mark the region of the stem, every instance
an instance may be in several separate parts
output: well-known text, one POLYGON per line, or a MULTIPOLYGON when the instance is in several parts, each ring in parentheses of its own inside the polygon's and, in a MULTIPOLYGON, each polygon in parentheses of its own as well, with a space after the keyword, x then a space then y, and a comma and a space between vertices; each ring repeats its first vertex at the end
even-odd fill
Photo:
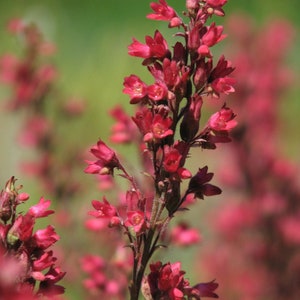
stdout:
MULTIPOLYGON (((130 287, 130 300, 138 300, 141 288, 142 282, 147 265, 154 251, 153 252, 153 247, 156 247, 152 243, 155 231, 155 228, 150 228, 148 232, 148 234, 145 240, 144 245, 143 253, 138 267, 137 270, 133 276, 132 283, 130 287)), ((135 257, 134 260, 135 260, 134 264, 138 264, 139 257, 135 257)), ((157 241, 156 239, 154 243, 158 242, 157 241)))

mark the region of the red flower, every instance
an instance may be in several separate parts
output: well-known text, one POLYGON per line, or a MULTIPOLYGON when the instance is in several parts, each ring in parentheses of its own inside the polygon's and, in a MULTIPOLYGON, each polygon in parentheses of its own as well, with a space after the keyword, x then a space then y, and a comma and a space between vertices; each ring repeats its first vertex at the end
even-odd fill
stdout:
POLYGON ((167 97, 168 91, 168 90, 165 84, 161 83, 156 83, 154 84, 149 86, 148 89, 148 96, 151 100, 156 101, 163 100, 167 97))
POLYGON ((133 227, 134 231, 137 233, 139 233, 147 227, 146 221, 145 220, 145 216, 143 212, 138 210, 136 211, 131 211, 127 212, 127 219, 124 224, 125 225, 129 227, 133 227))
POLYGON ((215 23, 212 23, 209 27, 205 27, 206 31, 201 38, 201 44, 197 51, 198 51, 199 54, 206 56, 212 57, 209 48, 213 46, 224 39, 227 36, 224 34, 222 34, 223 30, 223 26, 218 26, 217 27, 215 23))
MULTIPOLYGON (((132 44, 128 46, 128 53, 129 55, 143 58, 147 59, 152 58, 161 60, 169 54, 168 46, 166 41, 158 30, 156 30, 153 38, 149 36, 146 36, 145 40, 146 44, 143 44, 138 41, 134 38, 133 37, 133 42, 132 44)), ((143 62, 146 64, 147 60, 143 62)))
POLYGON ((101 140, 99 140, 96 145, 91 148, 91 153, 99 160, 95 161, 87 161, 88 165, 88 167, 86 167, 84 171, 87 173, 94 174, 99 174, 101 175, 108 174, 112 173, 114 168, 119 168, 120 164, 114 151, 110 148, 101 140))
POLYGON ((35 218, 39 218, 48 216, 49 215, 54 213, 54 211, 52 210, 47 210, 47 208, 51 205, 51 201, 50 200, 46 200, 42 197, 41 196, 39 203, 35 205, 30 207, 27 214, 35 218))
POLYGON ((217 195, 221 193, 221 189, 216 186, 213 185, 208 183, 213 177, 213 173, 207 173, 208 169, 207 165, 201 169, 200 167, 196 175, 192 177, 189 183, 188 189, 188 193, 192 193, 198 198, 203 199, 204 195, 206 196, 210 196, 217 195))
POLYGON ((182 157, 177 149, 173 148, 170 147, 166 145, 164 148, 164 155, 163 166, 166 172, 173 173, 177 172, 178 168, 179 168, 181 159, 182 157))
POLYGON ((173 132, 170 128, 172 124, 172 119, 168 117, 169 118, 164 118, 159 114, 155 114, 152 121, 150 132, 147 133, 144 137, 144 142, 148 142, 152 140, 159 140, 173 134, 173 132))
POLYGON ((227 76, 223 78, 217 78, 217 79, 213 81, 211 85, 213 89, 217 96, 219 96, 220 93, 223 93, 227 95, 230 93, 236 92, 233 86, 236 82, 237 81, 233 78, 227 77, 227 76))
POLYGON ((154 12, 154 13, 149 14, 148 13, 147 18, 155 20, 169 21, 169 27, 176 27, 183 23, 182 22, 180 18, 177 15, 175 11, 172 7, 168 6, 166 1, 164 0, 159 0, 159 3, 151 2, 150 6, 154 12))
POLYGON ((133 117, 133 120, 136 124, 141 132, 144 136, 144 141, 147 142, 153 141, 156 142, 168 136, 173 134, 173 132, 170 128, 172 124, 172 119, 168 117, 166 118, 163 117, 162 114, 157 114, 153 115, 151 111, 147 109, 144 109, 144 110, 137 112, 135 117, 133 117))
POLYGON ((215 113, 209 118, 208 123, 209 128, 210 128, 215 131, 228 131, 232 129, 237 125, 237 121, 235 119, 234 121, 235 115, 231 109, 226 107, 223 107, 219 112, 215 113))
POLYGON ((46 249, 59 240, 59 236, 56 233, 53 226, 49 225, 48 225, 46 229, 42 229, 35 231, 37 232, 33 235, 33 239, 34 239, 37 246, 42 249, 46 249))
POLYGON ((222 8, 227 2, 227 0, 206 0, 207 10, 208 13, 217 15, 218 16, 224 16, 225 14, 223 9, 222 8))
POLYGON ((93 200, 92 203, 92 204, 96 211, 89 211, 88 214, 97 218, 109 218, 109 219, 115 216, 117 216, 117 210, 114 206, 109 203, 105 197, 103 197, 103 202, 101 202, 97 200, 93 200))
POLYGON ((52 266, 56 259, 57 258, 53 257, 53 251, 47 251, 49 252, 44 252, 40 257, 33 262, 33 269, 36 273, 37 270, 38 272, 43 270, 51 266, 52 266))
POLYGON ((142 81, 141 81, 139 77, 135 75, 130 75, 129 77, 125 77, 123 85, 124 85, 123 93, 124 93, 129 95, 131 100, 130 101, 131 104, 135 104, 139 102, 147 96, 147 85, 142 81))

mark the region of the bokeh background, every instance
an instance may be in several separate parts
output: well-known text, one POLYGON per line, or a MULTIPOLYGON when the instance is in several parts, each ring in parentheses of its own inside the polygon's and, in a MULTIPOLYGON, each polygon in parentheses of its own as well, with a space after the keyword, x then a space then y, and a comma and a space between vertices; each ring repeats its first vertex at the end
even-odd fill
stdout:
MULTIPOLYGON (((37 23, 47 39, 56 45, 57 51, 54 57, 54 62, 59 71, 58 85, 62 92, 68 95, 85 99, 86 109, 84 116, 75 125, 61 129, 69 143, 73 141, 75 146, 79 141, 81 146, 87 148, 99 138, 107 139, 112 121, 107 112, 117 103, 123 104, 129 108, 127 96, 122 94, 122 85, 124 77, 134 73, 145 79, 148 75, 140 60, 127 56, 127 48, 133 36, 142 41, 145 35, 152 35, 155 29, 166 32, 166 23, 156 22, 144 18, 149 11, 149 1, 141 0, 117 0, 105 1, 101 0, 73 1, 56 0, 32 1, 16 0, 14 1, 0 1, 0 55, 8 52, 19 53, 20 49, 18 41, 7 33, 6 26, 9 19, 16 17, 37 23)), ((296 75, 295 84, 285 93, 280 116, 282 120, 282 151, 296 164, 300 164, 300 123, 299 119, 300 107, 299 95, 300 45, 299 33, 300 21, 299 14, 300 4, 298 0, 275 1, 271 0, 229 0, 225 7, 226 17, 216 19, 217 23, 224 25, 226 30, 226 19, 234 15, 244 14, 251 17, 259 33, 261 27, 275 19, 288 20, 294 27, 295 33, 291 48, 286 57, 286 63, 296 75)), ((1 103, 0 120, 1 149, 0 154, 0 182, 2 187, 10 175, 16 175, 34 199, 38 199, 43 191, 32 178, 24 177, 19 167, 20 162, 31 155, 28 151, 17 146, 16 138, 22 123, 22 115, 10 114, 3 111, 2 104, 9 94, 9 89, 0 85, 0 99, 1 103)), ((84 218, 81 209, 84 203, 88 203, 97 193, 96 189, 84 199, 74 199, 73 214, 78 210, 78 231, 67 232, 57 230, 62 237, 66 236, 73 245, 73 250, 87 248, 81 222, 84 218)), ((190 278, 193 282, 195 274, 199 275, 199 270, 193 270, 193 257, 200 249, 194 248, 182 252, 178 250, 171 251, 167 254, 174 260, 179 259, 183 261, 184 268, 191 273, 190 278)), ((202 203, 198 210, 192 210, 189 218, 196 220, 195 225, 205 232, 205 225, 200 217, 222 200, 221 196, 211 200, 214 204, 202 203)), ((67 299, 82 299, 83 295, 80 284, 75 285, 67 282, 67 299)), ((181 12, 184 4, 183 0, 168 0, 169 4, 181 12)), ((126 149, 123 154, 132 160, 131 149, 126 149)), ((83 174, 83 180, 91 184, 92 179, 83 174)), ((221 54, 225 46, 221 45, 215 50, 221 54)), ((226 46, 227 59, 230 59, 230 47, 226 46)), ((229 36, 225 44, 230 45, 230 36, 229 36)), ((204 154, 201 158, 213 160, 210 156, 206 158, 204 154)), ((205 247, 205 233, 204 241, 200 247, 205 247)), ((79 264, 75 263, 74 267, 79 269, 79 264)))

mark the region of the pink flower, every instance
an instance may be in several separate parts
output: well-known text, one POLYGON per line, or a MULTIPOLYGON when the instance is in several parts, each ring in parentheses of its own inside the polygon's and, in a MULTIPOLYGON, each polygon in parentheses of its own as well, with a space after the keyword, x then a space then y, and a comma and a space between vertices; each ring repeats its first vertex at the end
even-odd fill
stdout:
POLYGON ((93 200, 92 203, 93 206, 96 211, 89 211, 88 214, 97 218, 109 218, 109 219, 115 216, 117 216, 117 210, 114 206, 109 203, 105 197, 103 197, 103 202, 101 202, 97 200, 93 200))
POLYGON ((201 44, 197 51, 198 51, 198 53, 204 56, 212 57, 209 48, 213 46, 224 39, 227 36, 224 34, 222 34, 223 30, 223 26, 218 26, 214 23, 213 22, 210 26, 206 27, 206 31, 202 37, 201 38, 201 44))
POLYGON ((140 57, 146 59, 143 64, 147 64, 147 59, 159 59, 161 60, 169 54, 168 46, 166 41, 158 30, 156 30, 153 38, 149 36, 146 36, 145 40, 146 44, 143 44, 133 38, 133 42, 132 44, 128 46, 128 54, 132 56, 140 57))
POLYGON ((149 285, 152 297, 155 299, 164 299, 177 300, 184 299, 185 290, 189 285, 188 281, 184 279, 185 272, 181 270, 181 263, 177 262, 172 264, 168 263, 162 265, 161 261, 154 264, 150 264, 150 269, 151 271, 147 278, 149 285))
POLYGON ((13 245, 19 240, 25 242, 23 241, 28 241, 31 237, 34 225, 34 219, 30 216, 28 214, 24 216, 20 215, 18 216, 12 226, 9 230, 7 234, 7 240, 8 244, 13 245))
POLYGON ((51 201, 50 200, 46 200, 42 197, 41 196, 39 203, 35 205, 30 207, 28 212, 27 214, 35 218, 39 218, 48 216, 49 215, 54 213, 54 211, 52 210, 47 210, 50 205, 51 205, 51 201))
POLYGON ((208 13, 217 15, 218 16, 224 16, 225 14, 223 9, 222 8, 227 2, 227 0, 206 0, 206 5, 208 6, 207 11, 208 13))
POLYGON ((189 228, 189 226, 185 223, 181 223, 172 229, 171 236, 172 241, 177 245, 182 246, 187 246, 195 244, 199 242, 200 240, 200 236, 198 230, 194 228, 189 228))
POLYGON ((153 140, 156 141, 164 138, 168 136, 173 134, 173 130, 170 129, 170 128, 172 124, 172 119, 168 117, 169 118, 164 118, 159 114, 155 114, 152 120, 151 128, 150 129, 151 131, 145 134, 144 139, 145 142, 149 142, 153 140))
POLYGON ((34 239, 37 246, 42 249, 46 249, 59 240, 59 236, 56 233, 53 226, 49 225, 48 225, 46 229, 42 229, 35 231, 37 232, 33 235, 33 239, 34 239))
POLYGON ((120 166, 119 160, 118 160, 115 152, 110 148, 101 140, 99 140, 96 145, 93 146, 90 151, 99 160, 95 161, 87 161, 88 165, 88 167, 86 167, 84 171, 87 173, 94 174, 98 174, 102 175, 106 174, 110 174, 112 173, 114 168, 119 168, 120 166))
POLYGON ((53 251, 47 251, 49 252, 44 252, 40 257, 33 262, 33 270, 36 271, 40 271, 44 270, 49 267, 52 266, 56 259, 56 258, 53 257, 53 251))
POLYGON ((152 141, 157 142, 162 139, 168 136, 173 134, 173 132, 170 128, 172 124, 172 119, 168 117, 163 117, 164 112, 161 114, 157 114, 153 115, 151 111, 147 109, 143 109, 142 111, 137 112, 135 117, 133 117, 133 121, 135 122, 138 127, 140 131, 144 136, 144 142, 148 142, 152 141))
POLYGON ((154 12, 154 13, 149 14, 148 13, 147 18, 155 20, 169 21, 169 27, 176 27, 183 23, 182 22, 180 18, 177 15, 175 11, 172 7, 168 6, 166 1, 164 0, 159 0, 159 3, 151 2, 150 6, 154 12))
POLYGON ((235 115, 231 109, 226 107, 223 107, 219 112, 215 113, 209 118, 208 123, 209 128, 210 128, 215 131, 228 131, 232 129, 237 125, 237 121, 235 119, 234 121, 235 115))
POLYGON ((177 172, 178 168, 179 168, 182 156, 181 156, 179 152, 176 148, 172 148, 166 145, 164 148, 164 155, 163 166, 166 172, 174 173, 177 172))
POLYGON ((227 77, 219 78, 215 79, 211 84, 212 88, 218 97, 220 93, 223 93, 227 95, 231 93, 235 92, 235 90, 233 86, 236 82, 237 81, 233 78, 229 77, 225 76, 227 77))
POLYGON ((146 221, 145 220, 145 216, 143 212, 138 210, 136 211, 131 211, 127 212, 127 219, 124 224, 125 226, 129 227, 133 227, 134 231, 137 233, 139 233, 147 227, 146 221))
POLYGON ((124 85, 123 93, 128 94, 130 97, 130 102, 131 104, 135 104, 139 102, 144 99, 147 95, 147 85, 142 81, 141 81, 139 77, 135 75, 130 75, 129 77, 125 77, 123 85, 124 85))
POLYGON ((165 84, 161 83, 155 83, 155 84, 148 86, 148 96, 151 100, 156 101, 165 100, 167 96, 168 92, 168 90, 165 84))

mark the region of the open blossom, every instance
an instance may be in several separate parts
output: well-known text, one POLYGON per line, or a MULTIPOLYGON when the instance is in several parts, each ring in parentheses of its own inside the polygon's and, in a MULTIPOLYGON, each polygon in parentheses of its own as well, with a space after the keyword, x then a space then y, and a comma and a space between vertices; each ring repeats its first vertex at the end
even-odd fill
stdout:
POLYGON ((214 23, 213 22, 210 26, 206 27, 206 33, 202 36, 201 40, 201 44, 197 50, 198 53, 202 55, 211 57, 212 55, 210 52, 209 47, 213 46, 224 39, 226 36, 223 32, 223 26, 218 26, 214 23))
POLYGON ((96 211, 91 211, 90 210, 89 215, 91 215, 98 218, 110 218, 116 216, 117 216, 117 211, 115 207, 109 203, 105 197, 103 197, 103 202, 101 202, 97 200, 93 200, 92 203, 93 206, 96 211))
POLYGON ((225 14, 225 13, 222 7, 227 3, 227 0, 206 0, 206 5, 208 13, 214 14, 218 16, 224 16, 225 14))
POLYGON ((86 173, 103 175, 112 173, 114 168, 119 168, 120 164, 115 152, 110 148, 101 140, 99 140, 96 145, 93 146, 90 151, 99 160, 93 161, 87 161, 88 165, 85 169, 86 173))
POLYGON ((46 229, 41 229, 37 230, 33 236, 37 246, 43 249, 47 249, 48 248, 57 241, 59 240, 59 236, 57 235, 53 226, 49 225, 46 229))
POLYGON ((223 107, 219 112, 215 113, 209 118, 208 123, 209 128, 210 128, 215 131, 228 131, 232 129, 237 126, 237 121, 234 119, 235 115, 231 109, 226 107, 223 107))
POLYGON ((159 82, 152 85, 148 86, 148 95, 149 99, 154 100, 152 101, 156 101, 165 100, 166 99, 168 94, 168 90, 165 84, 159 82))
POLYGON ((127 213, 127 219, 124 224, 125 226, 132 227, 137 234, 147 227, 146 221, 145 220, 145 216, 143 212, 141 211, 130 211, 128 212, 127 213))
POLYGON ((54 211, 52 210, 47 210, 51 203, 51 201, 50 200, 46 200, 42 197, 41 196, 39 203, 30 207, 28 212, 28 216, 29 215, 36 218, 46 217, 47 216, 54 213, 54 211))
POLYGON ((159 114, 155 114, 153 118, 151 127, 150 132, 146 133, 144 137, 144 142, 148 142, 152 140, 159 140, 173 134, 173 132, 170 128, 172 124, 172 119, 168 117, 169 118, 164 118, 159 114))
POLYGON ((152 115, 151 111, 147 110, 143 110, 139 112, 138 111, 135 117, 133 117, 133 120, 136 124, 144 136, 144 141, 147 142, 154 141, 158 141, 168 136, 173 134, 173 132, 170 128, 172 124, 172 119, 169 117, 163 117, 160 113, 152 115))
POLYGON ((169 22, 169 27, 177 27, 182 24, 182 21, 178 16, 173 8, 169 6, 165 0, 159 0, 159 3, 152 2, 151 1, 150 6, 154 12, 147 15, 147 18, 154 20, 170 21, 169 22))
POLYGON ((147 86, 138 76, 134 75, 129 75, 131 76, 125 77, 123 85, 124 85, 123 93, 127 94, 129 95, 131 100, 130 101, 131 104, 135 104, 139 102, 144 99, 147 95, 147 86))
POLYGON ((162 35, 158 30, 156 30, 153 38, 149 36, 146 36, 145 40, 146 44, 143 44, 134 38, 132 44, 128 46, 128 51, 129 55, 144 58, 144 59, 155 58, 162 59, 169 55, 169 53, 168 46, 166 41, 162 35))

